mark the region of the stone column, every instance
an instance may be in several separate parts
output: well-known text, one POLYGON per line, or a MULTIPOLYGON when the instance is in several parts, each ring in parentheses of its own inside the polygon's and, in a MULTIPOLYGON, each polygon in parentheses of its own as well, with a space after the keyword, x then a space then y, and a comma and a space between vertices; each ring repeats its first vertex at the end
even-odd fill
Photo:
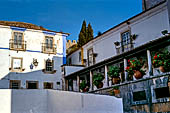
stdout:
POLYGON ((80 89, 80 78, 81 77, 77 76, 77 90, 79 93, 80 89))
POLYGON ((124 59, 124 69, 125 77, 125 81, 127 81, 128 75, 129 74, 125 71, 127 66, 127 59, 124 59))
POLYGON ((105 67, 105 76, 104 87, 108 87, 108 81, 109 83, 108 78, 108 73, 107 75, 108 69, 106 64, 105 67))
POLYGON ((93 78, 92 72, 90 69, 90 89, 88 90, 92 91, 93 89, 93 79, 92 76, 93 78))
POLYGON ((147 57, 148 63, 148 67, 149 71, 148 69, 149 73, 149 76, 152 76, 153 75, 152 64, 152 60, 150 50, 147 50, 147 57))
POLYGON ((65 91, 68 91, 68 80, 66 79, 64 79, 65 84, 64 88, 65 86, 65 91))

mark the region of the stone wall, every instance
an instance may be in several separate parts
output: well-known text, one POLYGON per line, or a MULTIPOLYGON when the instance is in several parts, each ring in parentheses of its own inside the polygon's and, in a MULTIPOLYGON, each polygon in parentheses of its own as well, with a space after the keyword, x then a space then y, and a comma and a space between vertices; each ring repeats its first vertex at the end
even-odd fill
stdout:
POLYGON ((118 86, 120 91, 120 94, 115 96, 123 98, 123 105, 124 113, 158 113, 156 112, 163 113, 170 113, 170 73, 164 73, 155 76, 151 76, 147 78, 137 80, 133 81, 128 81, 124 83, 107 88, 103 88, 103 89, 97 91, 93 91, 93 93, 96 93, 109 95, 109 92, 116 86, 118 86))

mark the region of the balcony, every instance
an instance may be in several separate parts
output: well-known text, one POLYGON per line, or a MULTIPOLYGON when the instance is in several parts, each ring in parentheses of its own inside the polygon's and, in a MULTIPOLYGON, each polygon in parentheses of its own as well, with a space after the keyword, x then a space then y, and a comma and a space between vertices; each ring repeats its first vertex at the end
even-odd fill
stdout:
POLYGON ((21 51, 25 51, 26 49, 26 41, 22 40, 18 40, 10 39, 9 42, 9 49, 12 50, 21 51))
POLYGON ((42 53, 51 54, 56 54, 56 45, 54 44, 50 45, 52 44, 42 43, 42 53))

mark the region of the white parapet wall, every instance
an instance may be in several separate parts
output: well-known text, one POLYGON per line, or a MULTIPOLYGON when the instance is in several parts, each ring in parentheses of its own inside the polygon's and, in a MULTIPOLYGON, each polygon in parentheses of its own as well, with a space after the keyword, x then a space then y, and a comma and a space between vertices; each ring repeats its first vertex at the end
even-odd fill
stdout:
POLYGON ((19 90, 1 89, 0 92, 0 113, 123 113, 123 108, 122 99, 113 97, 111 96, 100 95, 90 94, 86 94, 71 92, 52 90, 19 90))

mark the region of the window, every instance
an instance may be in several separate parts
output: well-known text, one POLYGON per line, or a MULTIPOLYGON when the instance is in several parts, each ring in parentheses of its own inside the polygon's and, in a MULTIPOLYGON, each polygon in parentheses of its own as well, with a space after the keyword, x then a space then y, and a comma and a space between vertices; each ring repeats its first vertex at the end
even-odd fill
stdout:
POLYGON ((163 98, 170 97, 170 92, 169 87, 164 87, 162 88, 156 88, 155 91, 156 95, 156 99, 163 98))
POLYGON ((27 89, 38 89, 38 81, 28 81, 26 82, 27 86, 27 89))
POLYGON ((90 66, 94 64, 95 62, 95 60, 93 56, 93 49, 92 48, 87 51, 88 61, 88 66, 90 66))
POLYGON ((17 58, 13 57, 12 60, 12 64, 11 68, 12 66, 12 71, 17 72, 21 72, 22 70, 22 60, 24 59, 20 58, 17 58))
POLYGON ((130 37, 130 31, 125 31, 127 32, 123 32, 121 35, 121 40, 122 52, 129 50, 133 47, 131 38, 130 37))
POLYGON ((13 50, 26 50, 26 43, 23 38, 23 32, 13 32, 13 39, 10 39, 10 49, 13 50))
POLYGON ((79 62, 81 62, 81 50, 79 53, 79 62))
POLYGON ((46 36, 45 39, 46 48, 48 49, 52 49, 53 47, 53 37, 50 37, 46 36))
POLYGON ((45 53, 52 54, 56 54, 56 45, 54 44, 53 37, 47 36, 45 36, 45 43, 43 43, 42 48, 43 49, 42 52, 45 53))
POLYGON ((48 72, 52 72, 53 70, 53 60, 47 59, 45 65, 45 71, 48 72))
POLYGON ((13 89, 20 89, 21 82, 19 81, 21 80, 10 80, 10 88, 13 89))
POLYGON ((133 101, 139 101, 146 100, 146 95, 145 91, 139 91, 137 92, 133 92, 133 101))
POLYGON ((53 83, 48 82, 44 82, 44 89, 53 89, 53 83))

